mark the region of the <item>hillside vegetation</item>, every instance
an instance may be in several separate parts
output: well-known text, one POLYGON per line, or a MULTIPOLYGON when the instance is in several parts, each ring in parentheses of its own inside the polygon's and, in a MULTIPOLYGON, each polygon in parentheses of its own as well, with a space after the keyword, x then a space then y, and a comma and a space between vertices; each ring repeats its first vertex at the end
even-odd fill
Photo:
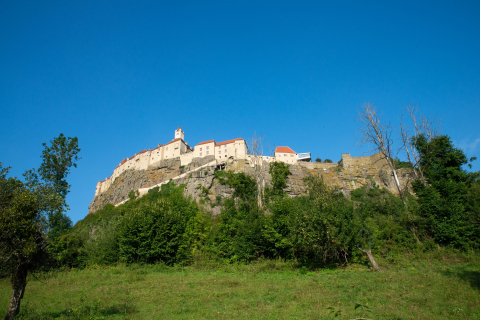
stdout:
POLYGON ((307 194, 292 198, 287 196, 285 191, 289 167, 283 163, 271 164, 272 187, 260 189, 254 178, 242 172, 238 173, 219 171, 215 173, 216 183, 227 185, 232 189, 232 197, 217 200, 222 204, 221 215, 213 216, 201 209, 194 200, 183 196, 183 185, 177 186, 172 182, 149 191, 148 195, 136 200, 132 192, 130 201, 117 207, 109 205, 80 221, 72 230, 71 236, 79 239, 84 244, 75 252, 76 258, 70 266, 95 265, 114 265, 118 263, 157 263, 189 265, 198 260, 213 260, 225 263, 247 263, 260 259, 280 259, 297 263, 299 267, 314 268, 333 265, 345 266, 351 263, 371 263, 375 268, 375 257, 384 257, 412 252, 426 252, 443 247, 466 251, 478 249, 480 236, 479 211, 480 186, 477 173, 467 173, 462 167, 467 161, 462 151, 453 147, 448 137, 441 136, 429 142, 419 139, 419 150, 425 152, 423 171, 426 180, 418 179, 412 183, 416 197, 406 192, 400 198, 374 184, 352 191, 349 200, 340 192, 327 186, 320 177, 311 176, 305 179, 307 194))
MULTIPOLYGON (((290 173, 288 165, 276 162, 270 165, 271 187, 261 188, 255 178, 242 172, 216 170, 214 182, 231 188, 231 196, 216 199, 222 213, 214 216, 202 208, 212 204, 206 187, 201 204, 184 195, 184 186, 171 182, 150 190, 147 195, 137 199, 135 191, 130 192, 130 200, 119 206, 107 205, 58 235, 48 246, 48 262, 36 273, 46 284, 31 280, 31 292, 26 296, 27 306, 20 314, 20 319, 47 319, 51 318, 92 319, 106 317, 152 319, 164 316, 170 318, 327 318, 377 317, 381 319, 413 318, 418 319, 478 318, 480 278, 478 252, 480 244, 480 183, 477 173, 469 173, 461 167, 469 163, 464 153, 454 147, 447 135, 429 139, 420 136, 415 139, 417 151, 421 156, 422 173, 411 185, 412 194, 403 189, 400 198, 372 183, 351 192, 349 199, 340 191, 325 184, 321 177, 311 175, 305 179, 306 194, 295 197, 288 197, 286 180, 290 173)), ((3 280, 0 290, 6 294, 7 282, 3 280)))

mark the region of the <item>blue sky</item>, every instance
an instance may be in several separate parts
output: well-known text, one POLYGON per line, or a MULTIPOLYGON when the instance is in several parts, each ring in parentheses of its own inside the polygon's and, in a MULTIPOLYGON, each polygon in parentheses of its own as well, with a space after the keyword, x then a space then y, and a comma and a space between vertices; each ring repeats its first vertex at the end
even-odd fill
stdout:
MULTIPOLYGON (((343 151, 358 157, 370 148, 357 146, 359 124, 355 116, 363 103, 374 103, 394 125, 408 103, 418 105, 423 114, 442 118, 442 133, 446 134, 470 156, 480 156, 480 1, 474 1, 254 1, 0 1, 0 161, 12 168, 11 175, 20 176, 27 169, 39 166, 42 145, 62 133, 79 138, 82 159, 69 177, 72 188, 67 200, 71 207, 69 214, 74 223, 84 217, 93 198, 96 182, 110 175, 119 161, 142 150, 173 140, 174 130, 181 124, 190 145, 209 139, 220 141, 240 137, 250 139, 255 132, 264 136, 272 146, 288 146, 297 152, 311 152, 313 158, 339 160, 343 151)), ((480 170, 479 160, 472 169, 480 170)))

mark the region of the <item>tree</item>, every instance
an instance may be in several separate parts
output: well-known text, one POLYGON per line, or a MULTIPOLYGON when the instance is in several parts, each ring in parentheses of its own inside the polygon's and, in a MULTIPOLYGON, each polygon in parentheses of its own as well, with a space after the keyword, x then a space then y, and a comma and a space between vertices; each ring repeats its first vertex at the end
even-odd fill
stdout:
POLYGON ((266 198, 268 199, 272 197, 283 197, 285 194, 284 189, 288 187, 286 181, 290 173, 289 169, 289 165, 282 162, 272 162, 269 168, 269 172, 271 176, 271 182, 272 188, 266 188, 266 198))
POLYGON ((20 305, 27 283, 27 274, 45 263, 47 254, 49 241, 60 234, 60 230, 71 227, 71 222, 63 213, 68 207, 65 201, 65 197, 71 186, 65 181, 71 166, 76 166, 75 162, 79 159, 77 155, 79 151, 77 138, 65 138, 62 133, 58 138, 53 139, 51 148, 44 144, 45 149, 42 155, 43 162, 38 171, 31 169, 24 174, 25 183, 16 178, 7 178, 9 168, 4 168, 0 163, 0 263, 6 272, 11 275, 12 295, 11 300, 4 319, 13 319, 20 310, 20 305))
POLYGON ((0 164, 1 173, 0 179, 0 260, 7 272, 11 275, 12 295, 5 319, 12 319, 18 314, 21 300, 25 291, 27 273, 39 263, 44 260, 44 249, 46 245, 46 241, 45 232, 46 222, 41 215, 41 202, 38 198, 38 194, 29 190, 21 181, 15 178, 6 178, 10 168, 3 169, 0 164))
POLYGON ((392 135, 393 131, 389 123, 382 123, 382 122, 377 109, 370 104, 366 104, 362 106, 362 110, 358 114, 359 120, 364 126, 360 130, 360 144, 370 143, 374 145, 374 150, 380 152, 387 163, 394 177, 395 184, 400 196, 403 201, 403 195, 397 175, 395 164, 391 159, 395 158, 394 154, 392 135))
MULTIPOLYGON (((468 164, 469 160, 462 150, 455 148, 448 136, 442 135, 431 138, 424 134, 415 137, 414 144, 419 155, 423 173, 428 183, 418 180, 413 182, 412 186, 417 195, 426 235, 433 237, 438 244, 445 245, 452 245, 456 247, 465 248, 478 246, 478 237, 480 230, 477 222, 476 211, 469 209, 469 195, 477 180, 479 173, 469 173, 461 167, 468 164)), ((477 158, 471 158, 471 162, 477 158)))
POLYGON ((415 147, 415 140, 422 135, 429 141, 440 134, 440 122, 437 117, 427 118, 424 114, 417 118, 418 106, 410 105, 405 109, 412 122, 413 127, 409 127, 404 123, 402 115, 398 129, 402 143, 402 147, 408 160, 411 164, 415 177, 420 176, 421 181, 425 184, 425 179, 422 168, 420 156, 415 147))
POLYGON ((323 161, 319 158, 317 158, 316 157, 315 162, 320 163, 323 161))
POLYGON ((273 155, 273 150, 265 139, 263 135, 258 136, 255 132, 249 143, 249 153, 254 166, 253 175, 257 182, 257 198, 258 206, 262 208, 262 198, 264 193, 265 185, 265 180, 264 171, 262 167, 263 165, 264 148, 268 148, 270 150, 270 154, 273 155))

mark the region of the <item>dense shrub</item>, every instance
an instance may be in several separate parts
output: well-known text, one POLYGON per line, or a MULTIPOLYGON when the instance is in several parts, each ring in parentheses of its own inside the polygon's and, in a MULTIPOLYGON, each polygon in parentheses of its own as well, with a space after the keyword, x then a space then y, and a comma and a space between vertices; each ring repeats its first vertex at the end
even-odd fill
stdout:
POLYGON ((126 262, 143 262, 150 263, 161 261, 170 264, 191 260, 193 249, 198 247, 198 243, 203 237, 202 227, 205 223, 196 202, 183 196, 183 186, 176 187, 172 182, 162 186, 160 192, 151 192, 148 196, 138 200, 137 205, 126 213, 116 227, 118 242, 119 259, 126 262))

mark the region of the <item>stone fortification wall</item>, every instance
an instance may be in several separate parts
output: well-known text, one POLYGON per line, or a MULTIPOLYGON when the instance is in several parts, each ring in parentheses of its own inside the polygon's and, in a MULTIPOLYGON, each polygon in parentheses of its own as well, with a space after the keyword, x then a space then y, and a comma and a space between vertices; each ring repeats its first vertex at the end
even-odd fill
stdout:
MULTIPOLYGON (((89 208, 89 213, 95 212, 108 203, 119 205, 128 199, 128 193, 132 190, 138 190, 142 195, 147 193, 149 189, 168 182, 171 178, 176 185, 185 184, 184 195, 193 197, 209 211, 215 214, 220 213, 220 208, 217 204, 218 199, 230 196, 231 192, 228 187, 215 183, 214 173, 218 170, 231 170, 235 172, 243 172, 255 177, 263 187, 270 187, 271 176, 268 172, 271 164, 276 159, 272 157, 254 156, 249 155, 244 159, 230 159, 219 161, 213 156, 193 158, 188 165, 183 165, 180 157, 173 159, 159 161, 150 165, 144 170, 127 170, 121 173, 110 185, 106 191, 95 196, 89 208), (205 195, 205 188, 209 190, 205 195)), ((294 165, 290 165, 290 174, 287 180, 287 193, 291 196, 297 196, 305 193, 304 178, 310 175, 321 176, 328 185, 338 188, 348 197, 350 191, 368 184, 374 183, 395 193, 397 190, 387 162, 378 154, 365 157, 352 157, 348 154, 343 154, 340 163, 329 163, 299 162, 294 165)), ((402 186, 406 185, 411 177, 411 172, 404 170, 399 172, 399 179, 402 186)))

